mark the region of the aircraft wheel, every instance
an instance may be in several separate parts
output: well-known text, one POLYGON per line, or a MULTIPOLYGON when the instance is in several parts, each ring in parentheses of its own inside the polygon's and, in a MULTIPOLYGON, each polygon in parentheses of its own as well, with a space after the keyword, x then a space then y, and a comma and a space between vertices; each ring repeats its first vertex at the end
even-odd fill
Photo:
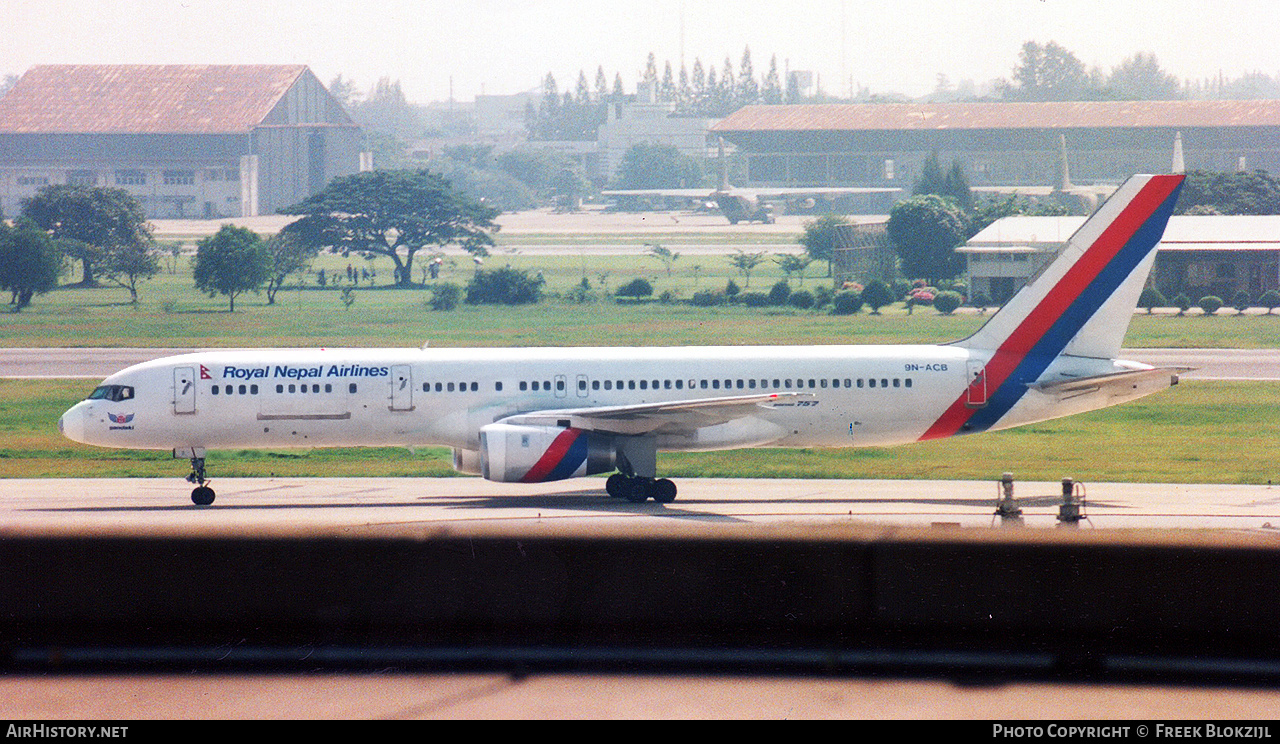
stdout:
POLYGON ((633 503, 642 503, 648 499, 650 494, 650 485, 645 479, 639 478, 628 478, 626 485, 623 491, 623 495, 626 500, 633 503))
POLYGON ((656 502, 665 504, 673 502, 676 498, 677 492, 677 488, 673 481, 663 478, 653 482, 650 489, 652 498, 656 502))
POLYGON ((212 504, 215 499, 215 493, 213 489, 206 486, 200 486, 192 490, 191 497, 194 504, 202 506, 206 506, 212 504))
POLYGON ((615 473, 607 478, 605 486, 608 495, 612 498, 622 498, 625 493, 625 487, 630 478, 620 473, 615 473))

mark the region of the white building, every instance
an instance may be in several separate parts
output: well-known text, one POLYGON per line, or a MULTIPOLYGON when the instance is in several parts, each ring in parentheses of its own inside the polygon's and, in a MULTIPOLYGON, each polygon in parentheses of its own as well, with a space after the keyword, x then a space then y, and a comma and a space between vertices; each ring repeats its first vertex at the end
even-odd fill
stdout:
MULTIPOLYGON (((1193 301, 1205 295, 1215 295, 1228 302, 1241 289, 1254 301, 1266 290, 1280 289, 1280 215, 1206 216, 1172 216, 1159 245, 1150 283, 1169 298, 1185 292, 1193 301)), ((997 220, 956 250, 966 257, 970 297, 983 293, 995 303, 1003 303, 1052 257, 1058 253, 1087 217, 1077 216, 1048 217, 1020 216, 997 220)))

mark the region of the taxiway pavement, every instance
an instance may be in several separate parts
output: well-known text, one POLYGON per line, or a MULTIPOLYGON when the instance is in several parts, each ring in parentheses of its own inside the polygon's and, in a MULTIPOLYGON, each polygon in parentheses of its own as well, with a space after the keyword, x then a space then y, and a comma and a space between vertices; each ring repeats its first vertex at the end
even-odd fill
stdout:
POLYGON ((1072 486, 1084 519, 1062 521, 1063 488, 1061 482, 1014 482, 1013 497, 1022 511, 1020 520, 997 516, 998 481, 974 481, 750 479, 679 479, 680 497, 672 504, 635 504, 606 496, 601 478, 538 484, 503 484, 472 477, 420 478, 214 478, 217 501, 205 509, 189 502, 190 486, 177 477, 170 479, 0 479, 0 529, 7 533, 50 534, 220 536, 230 534, 279 537, 313 536, 319 534, 372 535, 412 532, 517 530, 530 534, 572 534, 575 530, 632 529, 643 535, 650 530, 700 530, 717 525, 894 526, 957 528, 1023 527, 1028 529, 1073 526, 1082 530, 1133 529, 1209 529, 1243 531, 1280 538, 1280 485, 1230 485, 1079 483, 1072 486))

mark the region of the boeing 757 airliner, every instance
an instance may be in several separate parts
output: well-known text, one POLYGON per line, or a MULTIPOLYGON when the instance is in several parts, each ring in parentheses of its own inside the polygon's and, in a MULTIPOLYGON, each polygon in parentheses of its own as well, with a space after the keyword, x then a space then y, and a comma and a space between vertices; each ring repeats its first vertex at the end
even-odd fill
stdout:
POLYGON ((138 364, 112 375, 60 418, 59 429, 73 441, 108 447, 168 450, 191 461, 192 501, 203 506, 215 500, 204 470, 209 449, 438 445, 452 447, 455 468, 499 482, 531 483, 608 473, 607 493, 632 501, 672 502, 677 490, 673 481, 658 477, 656 452, 756 447, 856 447, 889 445, 1013 427, 1113 405, 1157 392, 1177 382, 1177 371, 1116 359, 1183 179, 1180 175, 1144 175, 1131 178, 1082 225, 1059 253, 972 337, 944 345, 566 348, 351 349, 214 351, 181 355, 138 364))

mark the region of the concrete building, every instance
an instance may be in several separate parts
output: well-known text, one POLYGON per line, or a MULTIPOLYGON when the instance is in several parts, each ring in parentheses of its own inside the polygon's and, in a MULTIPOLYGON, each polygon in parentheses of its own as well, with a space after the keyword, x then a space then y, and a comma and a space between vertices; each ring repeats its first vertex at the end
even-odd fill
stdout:
POLYGON ((635 102, 609 107, 608 119, 599 127, 597 140, 600 156, 598 175, 610 180, 615 177, 628 150, 635 145, 642 143, 672 146, 681 153, 694 158, 700 162, 714 156, 717 139, 708 134, 717 120, 712 118, 679 116, 675 114, 676 104, 655 102, 642 91, 635 102))
POLYGON ((899 186, 909 192, 926 159, 935 151, 945 169, 954 161, 963 165, 974 189, 999 188, 1048 189, 1058 184, 1064 142, 1072 180, 1076 185, 1117 184, 1136 172, 1170 172, 1176 134, 1181 131, 1185 168, 1216 171, 1263 170, 1280 173, 1280 101, 1254 100, 1246 101, 1116 101, 1092 102, 778 105, 745 107, 716 123, 711 132, 733 142, 746 160, 747 186, 899 186))
POLYGON ((67 183, 121 187, 136 195, 151 218, 212 218, 273 213, 322 189, 332 178, 353 173, 368 165, 362 131, 305 65, 48 65, 31 68, 0 101, 0 209, 9 216, 19 213, 22 201, 46 184, 67 183))
MULTIPOLYGON (((1150 282, 1169 298, 1183 292, 1194 301, 1211 294, 1229 302, 1241 289, 1254 301, 1266 290, 1280 289, 1280 216, 1181 216, 1171 217, 1159 247, 1150 282)), ((1086 218, 1019 216, 997 220, 957 249, 966 258, 970 295, 984 294, 997 304, 1005 301, 1063 247, 1086 218)))

